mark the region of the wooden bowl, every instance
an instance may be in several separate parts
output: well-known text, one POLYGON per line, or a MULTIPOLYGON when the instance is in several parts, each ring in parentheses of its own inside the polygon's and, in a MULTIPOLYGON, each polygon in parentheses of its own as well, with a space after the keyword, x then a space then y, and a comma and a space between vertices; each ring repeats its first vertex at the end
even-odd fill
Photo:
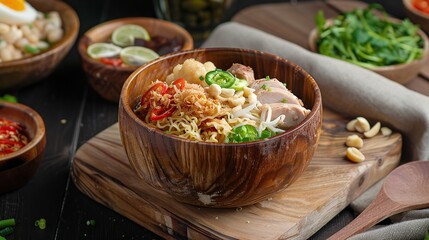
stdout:
POLYGON ((37 82, 52 73, 52 72, 64 58, 71 48, 76 40, 79 28, 79 19, 75 11, 63 1, 45 0, 27 0, 36 10, 43 12, 54 11, 58 11, 61 17, 63 23, 64 35, 60 41, 54 44, 46 51, 36 55, 18 60, 4 62, 0 63, 0 90, 6 90, 17 89, 37 82))
POLYGON ((134 18, 124 18, 112 20, 98 25, 87 31, 81 38, 78 45, 78 49, 82 60, 82 65, 91 86, 102 98, 112 102, 118 102, 121 90, 123 84, 130 74, 139 67, 130 67, 106 65, 97 60, 91 58, 87 53, 88 46, 96 42, 109 42, 112 32, 117 28, 126 24, 135 24, 143 26, 148 31, 151 36, 162 36, 170 39, 177 38, 183 43, 181 50, 188 50, 193 48, 193 40, 190 34, 185 29, 174 23, 159 19, 140 17, 134 18))
MULTIPOLYGON (((409 63, 392 65, 373 68, 367 68, 389 79, 402 84, 406 84, 416 77, 428 61, 429 57, 429 40, 427 35, 421 30, 417 31, 423 39, 424 43, 424 51, 422 59, 415 60, 409 63)), ((314 52, 318 53, 317 45, 317 41, 319 37, 317 28, 313 28, 309 35, 308 42, 310 50, 314 52)), ((327 22, 332 21, 331 19, 327 22)))
POLYGON ((27 145, 15 152, 0 157, 0 193, 8 192, 18 188, 26 184, 36 172, 41 162, 46 144, 46 137, 44 121, 38 113, 30 107, 17 103, 10 103, 2 101, 0 103, 0 117, 8 119, 19 123, 22 125, 30 140, 27 145))
POLYGON ((319 140, 322 118, 322 103, 320 90, 315 80, 303 69, 289 61, 267 53, 253 50, 225 48, 214 48, 212 49, 198 49, 167 55, 153 61, 137 69, 126 81, 122 90, 119 106, 119 123, 121 139, 132 167, 145 182, 170 194, 179 201, 190 204, 200 206, 225 208, 249 205, 265 200, 275 193, 284 190, 300 176, 309 164, 319 140), (201 62, 212 61, 217 68, 226 69, 234 63, 240 63, 252 67, 255 72, 255 78, 274 77, 287 84, 288 88, 303 101, 305 107, 311 110, 310 114, 298 125, 283 133, 268 139, 243 143, 209 143, 192 141, 170 135, 150 126, 136 116, 133 109, 152 80, 158 79, 163 80, 172 71, 173 67, 189 58, 194 58, 201 62))
POLYGON ((416 9, 412 6, 412 0, 404 0, 402 1, 405 8, 405 12, 408 18, 414 23, 419 25, 423 31, 427 34, 429 34, 429 14, 422 13, 422 12, 416 9))

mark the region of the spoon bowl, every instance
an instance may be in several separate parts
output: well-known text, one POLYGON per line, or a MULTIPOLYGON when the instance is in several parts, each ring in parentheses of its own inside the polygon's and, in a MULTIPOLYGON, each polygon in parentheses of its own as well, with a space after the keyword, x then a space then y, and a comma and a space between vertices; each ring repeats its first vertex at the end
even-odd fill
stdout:
POLYGON ((356 234, 364 231, 386 218, 398 213, 410 210, 425 208, 429 207, 429 188, 425 187, 429 185, 429 161, 414 161, 403 165, 395 169, 386 177, 380 191, 376 197, 371 203, 361 214, 345 227, 333 235, 329 239, 333 240, 346 239, 356 234))

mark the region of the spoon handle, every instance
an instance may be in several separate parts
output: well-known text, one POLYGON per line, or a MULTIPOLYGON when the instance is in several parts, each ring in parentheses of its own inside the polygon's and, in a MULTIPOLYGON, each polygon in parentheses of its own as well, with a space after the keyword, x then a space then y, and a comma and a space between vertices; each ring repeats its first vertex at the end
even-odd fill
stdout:
POLYGON ((396 212, 403 206, 399 204, 390 200, 386 195, 382 189, 368 207, 364 211, 345 227, 327 239, 330 240, 337 240, 346 239, 358 233, 360 233, 368 229, 376 224, 382 220, 396 213, 396 212))

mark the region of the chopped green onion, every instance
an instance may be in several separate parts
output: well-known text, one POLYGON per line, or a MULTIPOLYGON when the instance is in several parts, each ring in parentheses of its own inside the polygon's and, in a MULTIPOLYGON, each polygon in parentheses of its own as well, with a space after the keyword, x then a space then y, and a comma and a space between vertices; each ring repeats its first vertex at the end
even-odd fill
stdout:
POLYGON ((265 78, 267 81, 271 79, 269 78, 271 77, 267 76, 265 78))
POLYGON ((41 218, 35 221, 35 226, 42 230, 46 228, 46 220, 45 218, 41 218))
POLYGON ((24 51, 31 54, 36 54, 40 52, 40 49, 37 48, 28 44, 27 43, 24 47, 24 51))
POLYGON ((95 220, 91 219, 92 220, 87 220, 86 223, 87 226, 95 226, 95 222, 96 224, 95 220))
POLYGON ((14 232, 14 228, 11 226, 7 226, 9 227, 6 227, 0 230, 0 236, 6 236, 12 234, 14 232))
POLYGON ((284 97, 281 102, 284 103, 288 102, 287 101, 286 97, 285 99, 284 97))
POLYGON ((10 226, 15 226, 15 222, 16 223, 14 218, 8 218, 10 219, 6 219, 0 220, 0 229, 10 226))
POLYGON ((0 101, 15 102, 17 102, 17 98, 15 96, 7 94, 3 95, 1 98, 0 96, 0 101))
POLYGON ((264 84, 260 87, 264 90, 268 89, 266 88, 268 87, 264 84))
POLYGON ((200 76, 199 79, 199 80, 203 81, 205 79, 204 76, 200 76))

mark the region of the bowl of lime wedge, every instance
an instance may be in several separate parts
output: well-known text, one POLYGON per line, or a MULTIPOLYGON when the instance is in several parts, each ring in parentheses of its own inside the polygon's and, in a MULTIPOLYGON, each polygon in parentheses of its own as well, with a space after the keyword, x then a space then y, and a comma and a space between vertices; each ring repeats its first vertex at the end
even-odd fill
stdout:
POLYGON ((82 65, 90 85, 103 99, 113 102, 118 102, 122 86, 129 75, 142 65, 168 53, 184 50, 189 50, 193 48, 193 40, 189 32, 177 24, 167 21, 154 18, 136 17, 134 18, 124 18, 116 19, 96 25, 84 33, 79 41, 78 50, 82 61, 82 65))

